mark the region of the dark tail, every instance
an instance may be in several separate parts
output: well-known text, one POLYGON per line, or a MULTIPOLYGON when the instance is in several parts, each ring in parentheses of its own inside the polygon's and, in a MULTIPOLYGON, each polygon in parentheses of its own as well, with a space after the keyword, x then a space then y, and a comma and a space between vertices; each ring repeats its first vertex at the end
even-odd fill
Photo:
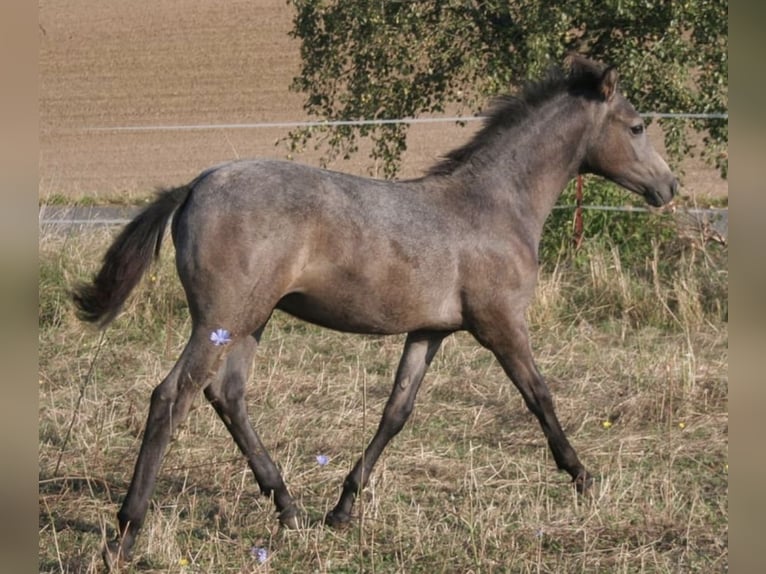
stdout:
POLYGON ((129 294, 135 287, 152 262, 159 254, 165 229, 172 214, 185 201, 193 187, 193 183, 181 187, 160 191, 155 201, 135 217, 122 231, 112 244, 104 256, 102 267, 91 283, 81 284, 73 289, 72 296, 80 319, 97 324, 102 328, 106 326, 116 317, 129 294))

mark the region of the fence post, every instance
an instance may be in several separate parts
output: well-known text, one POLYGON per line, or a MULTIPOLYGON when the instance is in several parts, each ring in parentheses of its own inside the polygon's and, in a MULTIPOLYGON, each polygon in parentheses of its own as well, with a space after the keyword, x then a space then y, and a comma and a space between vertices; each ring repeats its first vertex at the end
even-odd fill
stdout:
POLYGON ((583 188, 582 175, 578 174, 576 184, 576 193, 575 195, 576 203, 573 228, 573 245, 575 250, 579 249, 582 243, 583 237, 583 224, 582 213, 583 197, 582 186, 583 188))

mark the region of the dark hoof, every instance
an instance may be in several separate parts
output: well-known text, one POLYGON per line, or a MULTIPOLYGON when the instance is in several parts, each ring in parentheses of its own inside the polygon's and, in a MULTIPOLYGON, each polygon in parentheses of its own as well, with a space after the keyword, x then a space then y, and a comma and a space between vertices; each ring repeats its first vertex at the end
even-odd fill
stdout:
POLYGON ((324 523, 331 528, 342 529, 350 523, 351 519, 351 515, 345 512, 335 509, 326 514, 324 523))
POLYGON ((593 484, 593 478, 587 471, 583 470, 572 480, 578 493, 583 494, 589 490, 593 484))
POLYGON ((109 572, 118 572, 122 566, 131 560, 131 553, 123 548, 120 540, 112 540, 114 541, 107 542, 102 551, 102 558, 106 567, 109 572))
POLYGON ((296 508, 291 506, 279 513, 278 517, 280 525, 285 528, 291 530, 296 530, 301 528, 300 512, 296 508))

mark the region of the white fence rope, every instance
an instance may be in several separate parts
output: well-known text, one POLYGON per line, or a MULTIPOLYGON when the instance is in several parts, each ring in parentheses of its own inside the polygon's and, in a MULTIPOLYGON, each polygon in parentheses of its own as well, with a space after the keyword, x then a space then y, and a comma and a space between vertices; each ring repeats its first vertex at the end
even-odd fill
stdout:
MULTIPOLYGON (((49 226, 111 226, 127 224, 140 211, 141 207, 127 208, 102 208, 97 215, 89 217, 89 208, 68 207, 52 208, 45 206, 40 208, 39 219, 40 227, 49 226), (113 214, 109 215, 110 210, 113 214)), ((653 211, 648 208, 637 206, 609 206, 585 204, 581 206, 583 210, 620 212, 647 213, 653 211)), ((726 217, 728 213, 728 208, 679 208, 680 212, 688 215, 702 217, 726 217)), ((557 205, 552 208, 555 210, 574 210, 578 206, 573 205, 557 205)))
MULTIPOLYGON (((239 129, 270 129, 298 128, 379 125, 443 123, 460 123, 484 120, 482 115, 471 116, 416 118, 376 119, 372 120, 334 120, 298 121, 244 123, 153 125, 121 126, 90 126, 82 128, 78 131, 91 132, 137 132, 160 131, 189 131, 239 129)), ((728 119, 728 113, 674 113, 649 112, 640 114, 644 117, 664 119, 670 118, 687 119, 728 119)))

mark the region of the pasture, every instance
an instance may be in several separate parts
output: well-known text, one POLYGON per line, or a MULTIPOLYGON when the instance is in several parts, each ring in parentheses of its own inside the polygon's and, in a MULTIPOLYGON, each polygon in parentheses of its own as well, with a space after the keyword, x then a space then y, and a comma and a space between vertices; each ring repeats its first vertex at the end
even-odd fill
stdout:
MULTIPOLYGON (((538 424, 491 355, 465 334, 447 339, 427 374, 411 419, 383 455, 347 529, 335 532, 319 522, 336 501, 343 479, 373 433, 391 386, 403 337, 358 337, 322 330, 278 313, 269 324, 256 357, 247 397, 249 413, 307 517, 308 527, 295 531, 279 530, 271 501, 261 497, 249 469, 214 412, 201 397, 169 448, 143 530, 137 541, 131 572, 716 572, 728 568, 728 438, 727 277, 725 251, 697 246, 688 249, 671 264, 650 260, 644 274, 622 268, 618 251, 592 244, 582 265, 547 265, 529 316, 537 362, 552 390, 562 425, 596 480, 592 493, 578 497, 565 474, 557 472, 538 424)), ((152 390, 175 361, 191 326, 174 268, 170 242, 121 315, 103 336, 76 320, 65 289, 93 272, 114 231, 99 230, 70 235, 41 232, 39 327, 39 559, 41 572, 101 572, 100 546, 114 535, 115 514, 130 478, 152 390)))
MULTIPOLYGON (((666 261, 659 253, 642 269, 628 269, 617 251, 587 243, 580 264, 546 261, 529 318, 536 360, 552 391, 563 427, 596 482, 589 496, 577 496, 567 475, 557 472, 539 425, 490 353, 464 334, 447 338, 427 374, 410 421, 385 451, 355 509, 356 518, 346 530, 336 531, 317 523, 337 500, 342 481, 373 434, 393 380, 404 337, 359 337, 322 330, 277 313, 265 331, 247 391, 248 412, 310 523, 298 531, 280 531, 271 501, 261 497, 248 467, 213 410, 201 396, 169 448, 129 571, 189 573, 395 572, 414 573, 720 572, 728 570, 728 386, 727 253, 697 245, 666 261)), ((298 69, 299 47, 289 36, 291 13, 284 0, 232 1, 225 8, 183 0, 168 4, 139 0, 125 5, 42 1, 39 6, 40 117, 40 202, 45 203, 140 203, 154 186, 184 181, 206 166, 236 157, 284 156, 286 130, 97 131, 108 126, 189 125, 302 120, 302 96, 286 89, 298 69)), ((115 535, 115 516, 131 476, 152 391, 175 361, 191 327, 169 242, 121 316, 103 335, 76 320, 67 291, 76 281, 90 278, 116 229, 63 234, 41 230, 39 247, 39 572, 102 573, 101 546, 115 535)), ((470 131, 448 123, 412 127, 401 176, 418 175, 470 131)), ((704 197, 725 197, 728 187, 713 170, 691 157, 684 165, 683 194, 704 197)), ((361 175, 375 170, 362 155, 330 167, 361 175)), ((297 160, 315 165, 319 154, 307 149, 297 160)))

